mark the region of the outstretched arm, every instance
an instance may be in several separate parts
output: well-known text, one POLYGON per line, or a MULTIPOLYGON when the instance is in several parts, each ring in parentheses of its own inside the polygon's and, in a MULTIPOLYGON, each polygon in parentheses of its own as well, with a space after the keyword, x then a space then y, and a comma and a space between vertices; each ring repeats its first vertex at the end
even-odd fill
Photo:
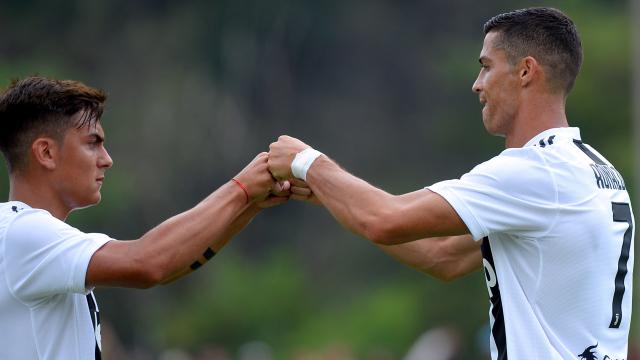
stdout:
POLYGON ((140 239, 128 241, 111 241, 106 244, 93 255, 88 268, 85 283, 89 286, 103 285, 146 288, 161 283, 165 283, 182 276, 198 267, 216 253, 260 211, 260 204, 267 206, 286 201, 286 197, 276 198, 267 198, 270 190, 276 186, 267 168, 267 153, 260 154, 235 177, 245 188, 232 181, 226 183, 193 208, 175 216, 165 221, 145 234, 140 239))
MULTIPOLYGON (((450 281, 478 270, 482 267, 482 257, 480 249, 480 243, 473 240, 470 234, 454 236, 436 237, 422 239, 395 245, 389 245, 375 244, 382 250, 397 260, 410 267, 444 281, 450 281)), ((322 206, 322 204, 304 181, 297 179, 291 179, 291 199, 305 201, 322 206)))
MULTIPOLYGON (((320 201, 342 225, 353 232, 381 245, 399 244, 424 238, 468 234, 468 229, 456 212, 444 198, 437 194, 425 189, 402 195, 395 196, 375 187, 345 171, 329 158, 322 154, 312 162, 306 174, 306 182, 320 201)), ((276 178, 285 179, 292 177, 291 164, 297 154, 309 146, 289 136, 281 136, 278 141, 270 145, 269 165, 270 170, 276 178)))

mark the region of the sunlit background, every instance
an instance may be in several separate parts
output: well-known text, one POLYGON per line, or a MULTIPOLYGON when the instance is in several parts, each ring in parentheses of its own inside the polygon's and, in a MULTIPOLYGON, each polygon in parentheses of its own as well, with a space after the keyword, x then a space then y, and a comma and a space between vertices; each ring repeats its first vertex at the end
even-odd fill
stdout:
MULTIPOLYGON (((481 121, 479 101, 470 89, 479 69, 477 58, 483 41, 482 23, 497 13, 539 4, 561 7, 577 24, 583 40, 585 62, 567 107, 570 124, 581 127, 583 138, 609 158, 632 185, 634 181, 634 156, 632 136, 632 23, 630 2, 609 0, 525 1, 502 0, 424 1, 304 1, 300 0, 246 1, 63 1, 3 0, 0 4, 0 82, 4 88, 10 79, 33 74, 79 80, 109 92, 108 107, 102 121, 115 167, 107 173, 101 205, 73 213, 68 222, 87 232, 104 232, 117 239, 133 239, 171 215, 186 210, 237 173, 282 133, 296 136, 335 159, 348 170, 393 193, 410 192, 444 179, 457 177, 503 150, 503 140, 486 135, 481 121)), ((481 271, 454 282, 443 283, 398 264, 369 243, 343 230, 322 208, 294 202, 263 212, 209 264, 182 282, 149 290, 97 289, 106 359, 258 359, 409 359, 488 359, 488 295, 481 271)), ((8 191, 5 168, 0 169, 0 194, 4 200, 8 191)), ((639 331, 632 331, 631 347, 637 349, 639 331)))

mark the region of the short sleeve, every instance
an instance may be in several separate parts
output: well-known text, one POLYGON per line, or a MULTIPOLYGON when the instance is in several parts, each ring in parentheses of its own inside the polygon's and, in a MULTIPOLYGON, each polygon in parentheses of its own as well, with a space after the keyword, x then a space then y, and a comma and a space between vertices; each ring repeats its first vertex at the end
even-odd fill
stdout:
POLYGON ((22 210, 7 228, 5 247, 6 274, 9 287, 14 296, 25 303, 49 296, 61 293, 87 293, 85 286, 85 280, 87 268, 92 255, 110 239, 107 235, 94 233, 84 233, 53 217, 45 211, 36 209, 22 210))
POLYGON ((465 223, 476 241, 494 233, 508 233, 512 235, 528 237, 537 237, 547 232, 557 213, 557 189, 552 175, 541 156, 535 152, 537 148, 523 148, 521 149, 508 149, 498 156, 477 166, 459 179, 443 181, 428 187, 431 191, 439 194, 447 200, 465 223))

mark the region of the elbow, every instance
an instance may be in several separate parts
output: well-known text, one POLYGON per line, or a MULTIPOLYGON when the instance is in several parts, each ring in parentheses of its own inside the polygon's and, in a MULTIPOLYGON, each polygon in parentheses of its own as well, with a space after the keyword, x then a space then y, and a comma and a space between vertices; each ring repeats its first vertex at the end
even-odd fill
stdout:
POLYGON ((161 283, 165 279, 164 275, 159 271, 151 269, 144 269, 139 272, 135 278, 134 287, 140 289, 148 289, 153 287, 161 283))
POLYGON ((442 282, 447 283, 453 282, 453 281, 458 279, 460 276, 454 272, 452 271, 438 271, 430 273, 431 276, 442 282))
POLYGON ((366 238, 375 244, 378 245, 388 246, 397 244, 393 237, 391 229, 389 227, 379 223, 380 222, 375 222, 365 227, 363 233, 366 238))
POLYGON ((399 230, 400 228, 395 220, 393 215, 381 212, 371 215, 367 218, 362 220, 360 224, 361 231, 357 231, 374 244, 386 246, 399 244, 403 241, 398 241, 399 237, 399 230))
POLYGON ((160 284, 164 279, 165 278, 160 272, 156 271, 150 271, 145 277, 142 282, 140 288, 143 289, 148 289, 160 284))
POLYGON ((135 269, 130 277, 131 281, 130 283, 132 287, 140 289, 149 289, 161 283, 167 276, 161 265, 154 262, 144 261, 136 261, 135 269))
POLYGON ((420 262, 417 264, 418 270, 432 277, 445 283, 453 282, 465 274, 463 274, 459 265, 460 260, 449 252, 443 244, 438 244, 434 247, 433 252, 420 256, 420 262))
POLYGON ((421 266, 417 267, 417 270, 438 280, 442 282, 447 283, 451 282, 459 278, 460 275, 444 266, 439 266, 442 264, 431 264, 428 266, 421 266))

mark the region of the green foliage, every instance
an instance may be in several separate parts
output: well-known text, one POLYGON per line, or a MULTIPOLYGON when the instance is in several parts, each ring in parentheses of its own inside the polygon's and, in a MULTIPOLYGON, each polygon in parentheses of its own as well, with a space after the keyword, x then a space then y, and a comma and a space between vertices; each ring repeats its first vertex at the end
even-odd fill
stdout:
POLYGON ((205 270, 214 273, 201 278, 197 285, 177 294, 175 303, 180 304, 169 311, 162 309, 158 317, 157 331, 162 343, 173 346, 192 348, 210 342, 226 344, 236 347, 251 339, 265 340, 271 343, 282 343, 287 329, 291 329, 300 321, 308 303, 305 275, 295 270, 301 268, 284 252, 274 252, 272 257, 263 262, 249 262, 240 257, 227 253, 220 255, 213 261, 218 263, 205 270))
MULTIPOLYGON (((265 342, 273 347, 278 358, 291 358, 297 353, 320 353, 332 348, 345 348, 362 358, 376 352, 391 354, 395 357, 401 357, 411 344, 425 329, 425 320, 431 319, 434 324, 453 322, 462 325, 470 320, 469 314, 456 308, 469 300, 464 296, 475 293, 484 298, 485 294, 481 276, 475 276, 470 280, 482 286, 454 286, 453 301, 443 302, 433 294, 447 293, 447 285, 438 283, 420 274, 412 274, 409 279, 398 281, 381 281, 364 286, 364 290, 350 295, 315 286, 312 277, 302 272, 304 268, 289 251, 275 249, 262 260, 252 262, 231 253, 221 254, 199 274, 197 284, 185 288, 177 284, 167 287, 172 294, 171 306, 158 307, 152 311, 154 342, 162 347, 190 349, 195 352, 207 346, 224 344, 234 350, 250 340, 265 342), (452 313, 461 315, 449 318, 452 313)), ((485 321, 484 314, 479 322, 475 319, 478 326, 485 321)), ((484 309, 485 301, 479 307, 484 309)))

